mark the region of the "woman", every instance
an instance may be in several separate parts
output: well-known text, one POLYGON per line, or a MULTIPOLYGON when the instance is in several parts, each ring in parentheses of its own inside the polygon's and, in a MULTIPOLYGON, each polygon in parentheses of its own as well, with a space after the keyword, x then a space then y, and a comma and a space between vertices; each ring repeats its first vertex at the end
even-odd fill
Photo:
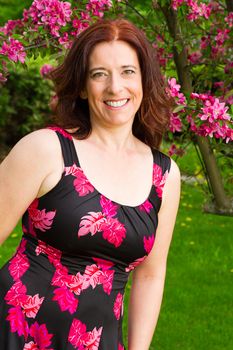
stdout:
POLYGON ((177 212, 180 192, 180 174, 176 162, 158 150, 162 136, 168 125, 171 102, 164 85, 154 53, 142 32, 125 19, 112 20, 102 20, 91 26, 79 35, 62 64, 50 74, 55 86, 58 101, 55 109, 58 126, 32 132, 17 143, 0 167, 0 238, 3 243, 23 214, 23 237, 15 256, 0 270, 0 342, 2 350, 39 349, 120 350, 124 349, 122 334, 123 300, 125 287, 130 272, 134 269, 129 308, 128 350, 148 350, 159 314, 164 285, 167 255, 177 212))

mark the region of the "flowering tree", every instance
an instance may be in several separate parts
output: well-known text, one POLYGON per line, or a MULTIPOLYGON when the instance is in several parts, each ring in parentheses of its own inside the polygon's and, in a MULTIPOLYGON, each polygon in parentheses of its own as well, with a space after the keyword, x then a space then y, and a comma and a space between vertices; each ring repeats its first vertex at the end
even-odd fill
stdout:
MULTIPOLYGON (((229 144, 233 139, 232 115, 233 89, 232 83, 233 69, 233 53, 232 49, 233 33, 233 0, 220 1, 176 0, 113 1, 107 0, 71 1, 67 2, 56 0, 34 0, 30 8, 24 11, 22 19, 8 21, 0 30, 0 80, 2 84, 6 83, 9 69, 19 64, 27 66, 38 53, 51 57, 55 54, 58 60, 62 57, 65 50, 70 47, 72 40, 93 21, 104 16, 114 17, 118 15, 128 17, 143 29, 157 51, 160 62, 169 85, 168 93, 172 95, 176 100, 177 105, 171 116, 169 137, 182 135, 182 139, 191 140, 198 145, 205 167, 208 181, 213 195, 214 212, 232 214, 232 201, 226 196, 212 147, 221 144, 229 144)), ((173 142, 169 151, 170 154, 181 154, 183 150, 179 150, 173 142)), ((48 65, 42 68, 41 72, 43 76, 52 67, 48 65)))

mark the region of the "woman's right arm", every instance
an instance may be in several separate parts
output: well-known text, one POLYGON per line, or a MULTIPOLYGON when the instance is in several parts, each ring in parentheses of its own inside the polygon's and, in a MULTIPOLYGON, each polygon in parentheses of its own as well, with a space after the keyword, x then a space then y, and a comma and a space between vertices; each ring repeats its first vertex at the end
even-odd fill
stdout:
POLYGON ((0 246, 10 234, 25 211, 33 200, 37 197, 40 192, 47 192, 43 187, 48 178, 55 179, 54 175, 58 174, 58 171, 62 171, 62 159, 59 141, 56 134, 52 130, 46 129, 42 129, 29 134, 20 140, 13 148, 9 154, 0 165, 0 246))

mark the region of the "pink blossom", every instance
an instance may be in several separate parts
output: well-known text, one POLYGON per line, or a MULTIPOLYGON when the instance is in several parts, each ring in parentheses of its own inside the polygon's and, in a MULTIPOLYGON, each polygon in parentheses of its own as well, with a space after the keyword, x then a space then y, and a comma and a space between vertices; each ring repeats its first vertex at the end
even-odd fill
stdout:
POLYGON ((130 263, 128 267, 125 268, 126 273, 127 272, 131 272, 130 271, 135 269, 135 267, 137 267, 140 263, 144 261, 147 256, 148 255, 146 255, 142 257, 137 259, 131 263, 130 263))
POLYGON ((25 62, 26 52, 24 51, 24 47, 22 43, 19 42, 19 41, 12 38, 9 38, 9 42, 8 43, 4 41, 1 49, 0 50, 0 54, 7 56, 8 58, 14 62, 18 62, 19 60, 22 64, 23 63, 25 62))
POLYGON ((62 287, 54 290, 54 296, 52 300, 53 300, 57 301, 60 307, 61 311, 69 311, 71 315, 72 314, 75 312, 76 312, 78 305, 78 299, 76 299, 71 291, 67 288, 62 287))
POLYGON ((150 211, 153 207, 151 203, 150 203, 148 199, 146 201, 139 206, 139 209, 142 211, 146 211, 144 212, 150 213, 150 211))
POLYGON ((183 148, 179 148, 173 143, 170 147, 168 151, 168 155, 170 156, 175 155, 182 157, 185 153, 185 150, 183 148))
POLYGON ((184 95, 184 94, 179 92, 181 87, 179 84, 178 85, 175 78, 171 78, 169 79, 168 80, 168 86, 169 84, 168 92, 172 97, 176 97, 177 99, 177 104, 181 105, 185 105, 186 103, 186 99, 184 95))
POLYGON ((215 40, 218 46, 219 45, 223 45, 226 40, 229 39, 229 35, 230 31, 229 29, 223 29, 223 30, 218 28, 217 31, 218 34, 216 35, 215 40))
POLYGON ((39 298, 39 294, 35 294, 37 295, 31 296, 29 295, 25 296, 24 300, 21 300, 21 306, 23 310, 23 311, 28 318, 35 318, 43 302, 44 298, 45 297, 39 298))
POLYGON ((125 350, 123 345, 119 343, 118 346, 118 350, 125 350))
POLYGON ((51 72, 53 70, 53 66, 49 64, 44 64, 40 69, 40 73, 42 77, 46 78, 47 74, 51 72))
POLYGON ((17 253, 10 261, 9 266, 9 270, 11 275, 14 280, 15 281, 16 281, 21 277, 22 277, 29 267, 29 262, 27 257, 25 254, 17 253))
POLYGON ((170 123, 169 127, 170 131, 174 133, 177 132, 181 132, 182 130, 182 123, 180 118, 177 113, 171 113, 170 116, 170 123))
POLYGON ((0 32, 3 32, 5 36, 9 36, 8 37, 12 35, 13 31, 16 27, 20 28, 23 27, 23 24, 21 20, 17 19, 18 20, 8 20, 4 26, 5 27, 0 27, 0 32))
POLYGON ((152 248, 154 244, 155 239, 155 235, 152 235, 148 237, 146 236, 145 235, 143 239, 144 247, 144 248, 148 255, 152 249, 152 248))
MULTIPOLYGON (((42 349, 45 350, 51 345, 51 339, 53 336, 53 334, 49 334, 45 324, 43 324, 39 325, 36 321, 35 323, 31 325, 30 329, 30 333, 31 337, 33 337, 36 344, 37 344, 38 348, 42 350, 42 349)), ((50 350, 54 350, 52 349, 47 349, 50 350)))
POLYGON ((227 15, 229 16, 226 16, 224 20, 225 20, 225 21, 229 26, 230 28, 233 27, 233 12, 231 12, 227 15))
POLYGON ((3 83, 5 83, 7 80, 8 79, 4 76, 2 75, 4 74, 0 73, 0 84, 3 83))
POLYGON ((109 243, 113 244, 116 248, 120 246, 122 244, 123 240, 126 236, 126 230, 124 226, 121 222, 118 221, 118 219, 112 218, 109 217, 101 226, 102 232, 103 230, 103 238, 107 240, 109 243))
POLYGON ((88 215, 86 215, 81 218, 79 231, 78 232, 78 237, 80 237, 89 234, 87 233, 91 233, 92 236, 97 232, 101 231, 102 229, 103 224, 106 222, 106 218, 104 216, 101 212, 89 212, 88 215))
POLYGON ((19 307, 14 307, 9 309, 7 318, 5 319, 8 320, 10 322, 11 332, 17 332, 19 336, 24 336, 25 339, 27 339, 29 332, 29 328, 27 323, 24 317, 24 315, 20 307, 18 306, 19 307))
POLYGON ((69 37, 68 33, 66 31, 58 40, 59 44, 60 44, 66 49, 67 49, 71 48, 72 44, 72 40, 69 37))
POLYGON ((28 210, 29 216, 32 223, 32 226, 44 232, 49 229, 51 228, 56 212, 56 210, 46 212, 46 209, 42 209, 42 210, 37 209, 39 201, 37 200, 39 199, 35 199, 29 207, 28 210))
POLYGON ((190 53, 188 56, 188 58, 192 64, 196 64, 199 63, 200 60, 202 56, 202 53, 199 51, 195 51, 197 52, 190 53))
POLYGON ((24 13, 24 18, 25 22, 30 16, 34 24, 42 25, 49 28, 51 34, 56 37, 60 36, 59 32, 60 28, 66 26, 67 23, 71 21, 72 10, 71 9, 71 3, 57 0, 34 0, 29 10, 24 13))
POLYGON ((121 315, 122 306, 123 300, 123 294, 119 293, 118 293, 115 300, 114 304, 114 308, 113 309, 116 319, 119 320, 121 315))
POLYGON ((112 202, 112 201, 108 199, 103 195, 101 195, 100 198, 100 203, 103 210, 103 213, 108 217, 114 217, 117 213, 118 206, 112 202))

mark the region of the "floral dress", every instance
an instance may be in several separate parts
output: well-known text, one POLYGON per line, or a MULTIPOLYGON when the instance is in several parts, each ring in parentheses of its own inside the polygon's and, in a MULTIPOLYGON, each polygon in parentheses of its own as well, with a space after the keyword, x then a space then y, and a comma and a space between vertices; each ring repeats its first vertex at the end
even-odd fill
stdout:
POLYGON ((156 242, 155 235, 158 222, 158 214, 161 204, 163 188, 171 165, 171 158, 157 150, 153 150, 153 182, 149 196, 141 205, 135 206, 122 205, 107 198, 96 189, 87 178, 80 165, 71 136, 62 129, 53 127, 60 141, 65 166, 60 180, 55 187, 46 194, 32 202, 24 214, 22 221, 23 237, 13 257, 0 269, 0 350, 125 350, 122 334, 123 304, 125 288, 130 272, 145 259, 156 242))

